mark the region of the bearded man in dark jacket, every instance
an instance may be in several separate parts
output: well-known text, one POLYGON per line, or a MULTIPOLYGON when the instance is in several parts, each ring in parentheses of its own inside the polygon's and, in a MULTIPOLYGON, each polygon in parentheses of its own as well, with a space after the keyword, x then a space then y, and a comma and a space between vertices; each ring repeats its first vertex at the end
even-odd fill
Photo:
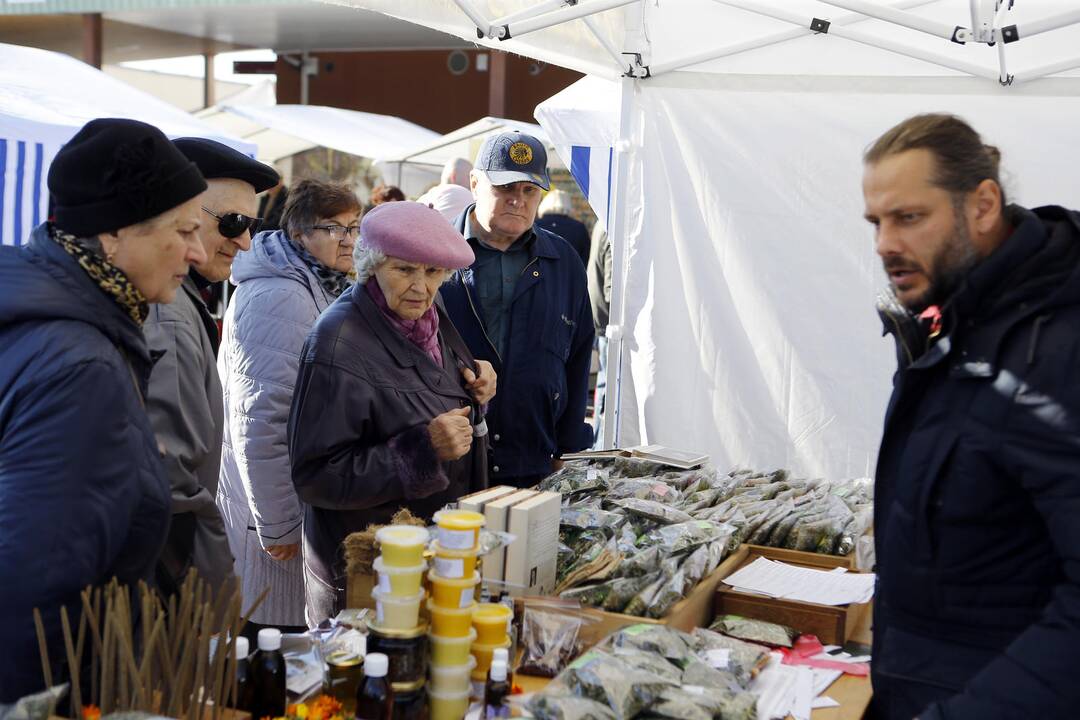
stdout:
POLYGON ((999 153, 962 120, 945 114, 912 117, 884 134, 866 153, 863 187, 867 220, 875 226, 876 243, 892 288, 880 306, 887 331, 895 335, 899 363, 877 464, 875 526, 878 584, 875 606, 873 673, 875 718, 954 720, 1075 717, 1080 703, 1080 682, 1071 655, 1080 642, 1080 336, 1080 214, 1058 207, 1026 208, 1006 204, 998 176, 999 153))

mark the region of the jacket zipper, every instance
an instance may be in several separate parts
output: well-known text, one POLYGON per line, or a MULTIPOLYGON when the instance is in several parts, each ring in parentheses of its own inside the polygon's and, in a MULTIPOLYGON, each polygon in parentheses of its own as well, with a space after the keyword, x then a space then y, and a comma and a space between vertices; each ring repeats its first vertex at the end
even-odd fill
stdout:
POLYGON ((501 365, 503 364, 501 356, 488 335, 483 322, 475 306, 468 286, 465 282, 463 277, 460 277, 462 284, 471 309, 478 323, 485 338, 501 365))

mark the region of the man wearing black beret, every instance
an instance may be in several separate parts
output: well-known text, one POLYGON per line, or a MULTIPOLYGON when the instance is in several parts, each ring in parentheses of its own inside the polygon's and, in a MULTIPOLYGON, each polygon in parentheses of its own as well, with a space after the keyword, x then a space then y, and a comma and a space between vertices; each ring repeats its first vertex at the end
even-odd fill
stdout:
POLYGON ((173 514, 168 540, 158 565, 157 580, 166 592, 177 587, 192 566, 216 589, 233 576, 233 560, 216 500, 222 443, 224 414, 222 390, 216 364, 219 337, 216 322, 201 297, 200 289, 228 279, 235 254, 250 247, 251 234, 257 230, 256 195, 278 184, 279 175, 272 168, 220 143, 202 138, 179 138, 173 144, 198 167, 209 187, 201 198, 203 223, 199 233, 206 256, 205 262, 194 264, 173 304, 154 306, 144 327, 150 349, 160 356, 151 375, 146 408, 164 453, 164 464, 171 484, 173 514))

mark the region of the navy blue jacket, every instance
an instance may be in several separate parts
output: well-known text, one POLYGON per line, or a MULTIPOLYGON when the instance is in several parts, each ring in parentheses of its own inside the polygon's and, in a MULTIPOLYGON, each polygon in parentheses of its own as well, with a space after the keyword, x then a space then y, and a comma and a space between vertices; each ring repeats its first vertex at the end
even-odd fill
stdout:
POLYGON ((35 230, 27 247, 0 247, 0 674, 0 702, 8 703, 44 687, 32 613, 33 607, 41 608, 56 683, 63 677, 64 656, 59 609, 64 604, 76 629, 81 611, 79 592, 87 585, 105 583, 115 576, 123 583, 152 582, 155 562, 164 542, 170 519, 170 491, 140 394, 144 397, 152 362, 141 330, 40 227, 35 230))
MULTIPOLYGON (((573 248, 563 239, 534 225, 536 240, 530 249, 531 259, 517 283, 512 302, 506 357, 500 357, 485 333, 471 267, 457 272, 440 289, 446 311, 475 358, 492 362, 498 374, 498 389, 487 416, 489 431, 489 475, 492 486, 516 478, 551 473, 552 458, 590 446, 591 430, 584 421, 594 332, 584 269, 573 248)), ((464 234, 465 219, 475 206, 470 206, 455 220, 455 227, 464 234)))
POLYGON ((875 717, 891 720, 989 720, 1076 717, 1080 703, 1080 676, 1075 659, 1080 635, 1080 214, 1052 206, 1030 211, 1010 205, 1007 216, 1015 229, 1002 245, 969 273, 962 286, 945 306, 943 332, 933 344, 913 347, 904 339, 877 466, 875 524, 878 582, 875 608, 873 672, 875 717))

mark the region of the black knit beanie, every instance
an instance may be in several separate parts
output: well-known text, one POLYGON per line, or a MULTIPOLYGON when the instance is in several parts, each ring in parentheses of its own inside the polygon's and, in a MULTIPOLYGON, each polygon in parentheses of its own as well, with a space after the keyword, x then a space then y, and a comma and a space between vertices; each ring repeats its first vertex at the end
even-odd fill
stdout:
POLYGON ((208 188, 195 163, 190 162, 157 127, 135 120, 107 118, 90 121, 58 152, 49 169, 48 186, 54 200, 54 220, 60 229, 80 237, 86 237, 127 227, 152 218, 191 199, 208 188))

